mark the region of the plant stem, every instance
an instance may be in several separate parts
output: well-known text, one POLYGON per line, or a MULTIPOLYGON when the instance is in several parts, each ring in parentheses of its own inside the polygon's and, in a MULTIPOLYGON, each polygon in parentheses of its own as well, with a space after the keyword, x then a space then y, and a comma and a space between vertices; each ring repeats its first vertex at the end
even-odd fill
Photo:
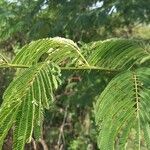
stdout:
MULTIPOLYGON (((84 67, 80 66, 82 67, 60 67, 61 70, 98 70, 112 72, 117 72, 121 70, 118 69, 111 69, 99 67, 91 66, 82 66, 84 67)), ((5 64, 0 65, 0 68, 28 68, 31 66, 26 65, 22 65, 12 64, 7 63, 5 64)))
POLYGON ((120 70, 115 69, 110 69, 98 67, 92 66, 84 66, 82 67, 60 67, 61 70, 95 70, 108 71, 113 72, 111 71, 116 72, 120 70))
POLYGON ((25 65, 21 65, 13 64, 5 63, 7 64, 2 64, 1 63, 0 68, 29 68, 30 66, 25 65))

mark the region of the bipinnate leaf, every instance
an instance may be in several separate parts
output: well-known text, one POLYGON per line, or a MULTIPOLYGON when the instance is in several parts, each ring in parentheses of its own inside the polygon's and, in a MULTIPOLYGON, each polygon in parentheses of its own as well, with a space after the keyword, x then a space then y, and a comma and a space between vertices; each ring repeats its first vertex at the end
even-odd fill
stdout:
POLYGON ((59 66, 58 68, 55 64, 44 62, 46 63, 39 63, 27 69, 16 77, 10 84, 8 88, 6 90, 3 96, 4 101, 1 107, 0 112, 0 120, 1 118, 0 127, 0 145, 2 148, 3 141, 6 136, 9 129, 14 125, 13 145, 13 149, 16 150, 23 150, 24 148, 25 143, 30 142, 32 138, 34 129, 36 129, 34 133, 36 138, 40 138, 42 129, 43 114, 44 109, 49 109, 53 103, 54 101, 53 95, 53 91, 56 87, 55 88, 54 84, 58 84, 60 83, 56 80, 60 77, 60 73, 59 66))
POLYGON ((141 141, 142 133, 144 133, 144 137, 147 145, 147 148, 150 149, 150 112, 150 68, 141 68, 134 71, 127 71, 120 74, 112 80, 101 94, 97 102, 96 107, 95 116, 96 114, 96 123, 99 129, 98 144, 99 148, 103 150, 111 150, 115 149, 116 144, 115 142, 119 143, 120 149, 124 149, 131 129, 136 127, 137 136, 136 138, 138 142, 137 150, 141 145, 141 141))

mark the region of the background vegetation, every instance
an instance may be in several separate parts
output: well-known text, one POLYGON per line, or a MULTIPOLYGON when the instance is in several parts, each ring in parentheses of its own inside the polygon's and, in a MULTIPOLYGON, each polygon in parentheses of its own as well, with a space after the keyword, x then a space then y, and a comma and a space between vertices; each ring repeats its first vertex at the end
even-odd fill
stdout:
MULTIPOLYGON (((145 0, 126 0, 122 1, 118 0, 104 0, 100 1, 94 0, 20 0, 0 0, 0 51, 11 60, 15 56, 19 49, 19 48, 33 40, 36 40, 42 38, 59 36, 69 38, 77 42, 80 47, 84 43, 90 43, 91 41, 105 39, 115 37, 119 37, 135 39, 141 39, 147 42, 150 38, 150 7, 150 2, 145 0)), ((78 71, 71 74, 64 72, 64 79, 62 87, 58 89, 55 94, 56 102, 56 106, 49 111, 46 111, 45 116, 43 134, 43 139, 38 144, 39 149, 41 149, 42 145, 50 149, 87 150, 98 150, 96 142, 96 131, 93 114, 93 106, 95 103, 96 96, 103 90, 112 77, 112 74, 103 74, 99 78, 99 73, 96 71, 87 76, 85 74, 81 75, 78 71)), ((14 74, 12 69, 4 69, 0 71, 0 102, 2 102, 2 96, 3 92, 10 82, 14 74)), ((11 131, 4 145, 4 150, 11 149, 12 142, 11 131)), ((130 145, 128 149, 134 149, 132 141, 133 136, 131 134, 130 145)), ((25 146, 29 149, 34 146, 32 143, 25 146)), ((143 143, 143 149, 146 149, 144 145, 143 143)))

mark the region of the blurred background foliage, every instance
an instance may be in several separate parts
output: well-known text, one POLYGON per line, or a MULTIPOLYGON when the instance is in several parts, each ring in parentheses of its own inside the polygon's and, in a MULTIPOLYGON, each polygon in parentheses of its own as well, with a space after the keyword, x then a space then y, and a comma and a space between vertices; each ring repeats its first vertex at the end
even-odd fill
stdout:
MULTIPOLYGON (((10 61, 19 49, 19 48, 33 40, 42 38, 59 36, 71 39, 78 43, 79 46, 84 43, 88 43, 95 40, 101 40, 114 37, 119 37, 137 39, 146 41, 150 40, 150 1, 146 0, 0 0, 0 52, 4 54, 10 61)), ((72 73, 62 72, 63 76, 63 84, 55 94, 56 96, 56 105, 49 110, 45 112, 45 121, 43 131, 43 138, 40 142, 36 143, 38 149, 51 149, 56 150, 60 149, 75 150, 97 150, 96 139, 96 132, 94 123, 93 110, 96 96, 101 92, 113 76, 112 74, 104 74, 101 72, 96 71, 92 72, 76 72, 72 73)), ((2 101, 2 96, 3 92, 14 76, 14 70, 4 69, 0 71, 0 104, 2 101)), ((4 150, 11 149, 11 131, 4 145, 4 150)), ((33 149, 34 141, 32 143, 27 145, 26 149, 33 149)), ((128 148, 130 150, 134 149, 133 146, 132 139, 128 148)), ((143 144, 143 150, 145 149, 143 144)))

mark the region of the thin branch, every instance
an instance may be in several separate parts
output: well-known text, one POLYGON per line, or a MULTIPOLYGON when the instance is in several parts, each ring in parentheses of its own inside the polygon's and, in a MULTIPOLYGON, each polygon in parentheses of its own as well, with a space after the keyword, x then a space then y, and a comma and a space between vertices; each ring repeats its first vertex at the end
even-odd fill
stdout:
POLYGON ((62 124, 60 128, 60 131, 57 144, 59 148, 61 141, 62 136, 64 140, 64 128, 67 116, 68 112, 68 104, 65 108, 65 112, 62 124))
POLYGON ((43 150, 48 150, 48 146, 47 145, 43 139, 40 139, 39 141, 41 144, 43 148, 43 150))
POLYGON ((33 149, 36 150, 37 150, 36 143, 34 139, 32 138, 33 149))

